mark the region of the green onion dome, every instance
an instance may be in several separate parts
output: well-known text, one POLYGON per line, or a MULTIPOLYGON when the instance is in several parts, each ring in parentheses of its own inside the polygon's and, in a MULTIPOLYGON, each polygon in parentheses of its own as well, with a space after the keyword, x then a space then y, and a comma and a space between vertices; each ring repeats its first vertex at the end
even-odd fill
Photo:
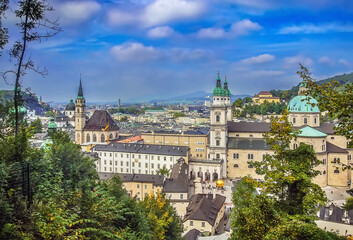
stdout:
POLYGON ((321 111, 320 110, 317 105, 318 103, 314 98, 310 97, 307 99, 309 97, 302 95, 298 95, 290 100, 290 101, 287 108, 289 112, 295 112, 314 113, 318 113, 321 111))
POLYGON ((224 90, 221 86, 221 80, 219 76, 219 72, 218 74, 216 86, 213 91, 213 96, 224 96, 224 90))

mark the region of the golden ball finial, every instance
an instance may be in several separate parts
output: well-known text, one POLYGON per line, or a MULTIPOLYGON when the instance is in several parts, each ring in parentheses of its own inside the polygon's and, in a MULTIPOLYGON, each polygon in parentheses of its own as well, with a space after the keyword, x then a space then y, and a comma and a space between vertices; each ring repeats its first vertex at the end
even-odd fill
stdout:
POLYGON ((222 188, 224 185, 224 181, 221 179, 220 179, 216 181, 216 185, 218 188, 222 188))

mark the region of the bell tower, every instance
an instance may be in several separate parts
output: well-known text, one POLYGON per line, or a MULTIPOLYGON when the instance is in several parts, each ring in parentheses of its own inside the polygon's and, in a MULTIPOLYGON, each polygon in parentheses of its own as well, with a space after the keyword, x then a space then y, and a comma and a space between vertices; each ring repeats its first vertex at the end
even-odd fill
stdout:
POLYGON ((83 129, 85 126, 86 121, 85 123, 86 118, 85 111, 86 106, 85 103, 85 99, 83 95, 83 91, 81 77, 80 75, 80 81, 78 93, 76 100, 75 107, 75 141, 77 144, 81 144, 84 142, 84 138, 83 129))
POLYGON ((208 160, 221 161, 221 177, 226 177, 227 173, 226 170, 227 162, 227 140, 228 138, 227 123, 230 117, 228 111, 230 100, 230 91, 229 93, 227 82, 225 82, 225 88, 222 88, 221 84, 221 80, 218 72, 218 76, 216 82, 216 87, 214 88, 212 102, 210 110, 210 133, 208 155, 208 160))

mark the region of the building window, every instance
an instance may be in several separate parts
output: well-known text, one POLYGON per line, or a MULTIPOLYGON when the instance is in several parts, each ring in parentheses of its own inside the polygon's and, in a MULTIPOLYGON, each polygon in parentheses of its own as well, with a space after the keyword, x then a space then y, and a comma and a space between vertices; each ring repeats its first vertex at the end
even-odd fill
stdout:
POLYGON ((216 146, 220 146, 220 140, 216 140, 216 146))
POLYGON ((335 174, 339 174, 341 172, 337 169, 335 169, 334 172, 335 174))
POLYGON ((132 158, 134 158, 134 154, 132 154, 132 158))
POLYGON ((121 160, 121 166, 123 166, 123 162, 121 160))
POLYGON ((216 122, 220 122, 220 116, 218 114, 216 117, 216 122))
POLYGON ((183 199, 183 194, 180 194, 180 199, 183 199))
POLYGON ((193 221, 190 221, 190 226, 193 226, 193 221))
POLYGON ((216 159, 220 159, 220 154, 216 154, 216 159))
POLYGON ((126 162, 126 166, 129 166, 129 162, 126 162))
POLYGON ((90 142, 90 135, 88 133, 86 137, 86 142, 90 142))
POLYGON ((248 158, 249 160, 253 160, 254 158, 253 154, 248 154, 248 158))
POLYGON ((326 171, 323 171, 323 175, 327 174, 326 173, 326 171))
POLYGON ((238 164, 233 164, 235 165, 232 167, 237 168, 239 167, 238 164))
POLYGON ((326 159, 323 159, 323 164, 326 165, 326 159))
POLYGON ((129 154, 126 154, 127 159, 129 156, 129 154))
POLYGON ((293 145, 293 149, 297 149, 298 147, 297 143, 294 143, 293 145))
POLYGON ((154 164, 152 162, 151 164, 151 168, 154 168, 154 164))
POLYGON ((104 134, 101 134, 101 142, 105 142, 105 138, 104 134))
POLYGON ((233 159, 239 159, 239 153, 233 153, 233 159))
POLYGON ((164 161, 166 161, 166 157, 164 157, 164 161))
POLYGON ((147 185, 145 185, 145 189, 147 189, 147 185))
POLYGON ((351 159, 351 155, 348 155, 347 158, 348 161, 352 160, 351 159))
POLYGON ((335 137, 331 137, 332 141, 334 138, 335 137))
POLYGON ((132 163, 132 167, 135 167, 135 163, 133 161, 132 163))
POLYGON ((157 160, 160 160, 160 156, 159 157, 158 155, 157 160))
POLYGON ((112 153, 110 153, 110 157, 112 157, 112 153))
POLYGON ((154 156, 151 156, 151 160, 154 160, 154 156))
POLYGON ((250 136, 251 137, 253 137, 252 133, 250 136))
POLYGON ((137 184, 137 188, 141 187, 139 186, 141 185, 137 184))
POLYGON ((315 125, 317 122, 317 118, 315 116, 314 121, 315 125))
POLYGON ((141 155, 138 155, 138 159, 141 159, 141 155))
POLYGON ((145 168, 148 168, 148 163, 145 163, 145 168))
POLYGON ((202 222, 202 227, 205 227, 205 222, 202 222))
POLYGON ((145 155, 145 159, 148 159, 148 155, 145 155))
POLYGON ((141 167, 141 163, 138 163, 138 167, 141 167))
POLYGON ((304 124, 307 124, 307 118, 304 118, 304 124))
POLYGON ((253 165, 249 164, 248 167, 249 168, 253 168, 253 165))
POLYGON ((293 124, 297 123, 296 122, 296 118, 293 117, 293 124))

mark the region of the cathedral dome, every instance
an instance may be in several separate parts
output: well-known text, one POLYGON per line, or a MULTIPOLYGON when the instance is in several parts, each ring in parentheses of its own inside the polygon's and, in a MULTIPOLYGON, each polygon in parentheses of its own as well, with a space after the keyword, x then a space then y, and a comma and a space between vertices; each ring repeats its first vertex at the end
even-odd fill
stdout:
POLYGON ((224 96, 224 89, 221 87, 215 87, 215 89, 213 91, 213 96, 224 96))
POLYGON ((314 113, 319 113, 320 111, 320 110, 317 105, 318 103, 314 98, 310 97, 309 98, 309 100, 307 100, 308 97, 303 95, 298 95, 290 100, 290 101, 287 108, 289 112, 295 112, 314 113))
POLYGON ((70 111, 74 111, 75 109, 75 104, 74 104, 72 99, 70 99, 70 103, 66 106, 65 110, 70 111))

